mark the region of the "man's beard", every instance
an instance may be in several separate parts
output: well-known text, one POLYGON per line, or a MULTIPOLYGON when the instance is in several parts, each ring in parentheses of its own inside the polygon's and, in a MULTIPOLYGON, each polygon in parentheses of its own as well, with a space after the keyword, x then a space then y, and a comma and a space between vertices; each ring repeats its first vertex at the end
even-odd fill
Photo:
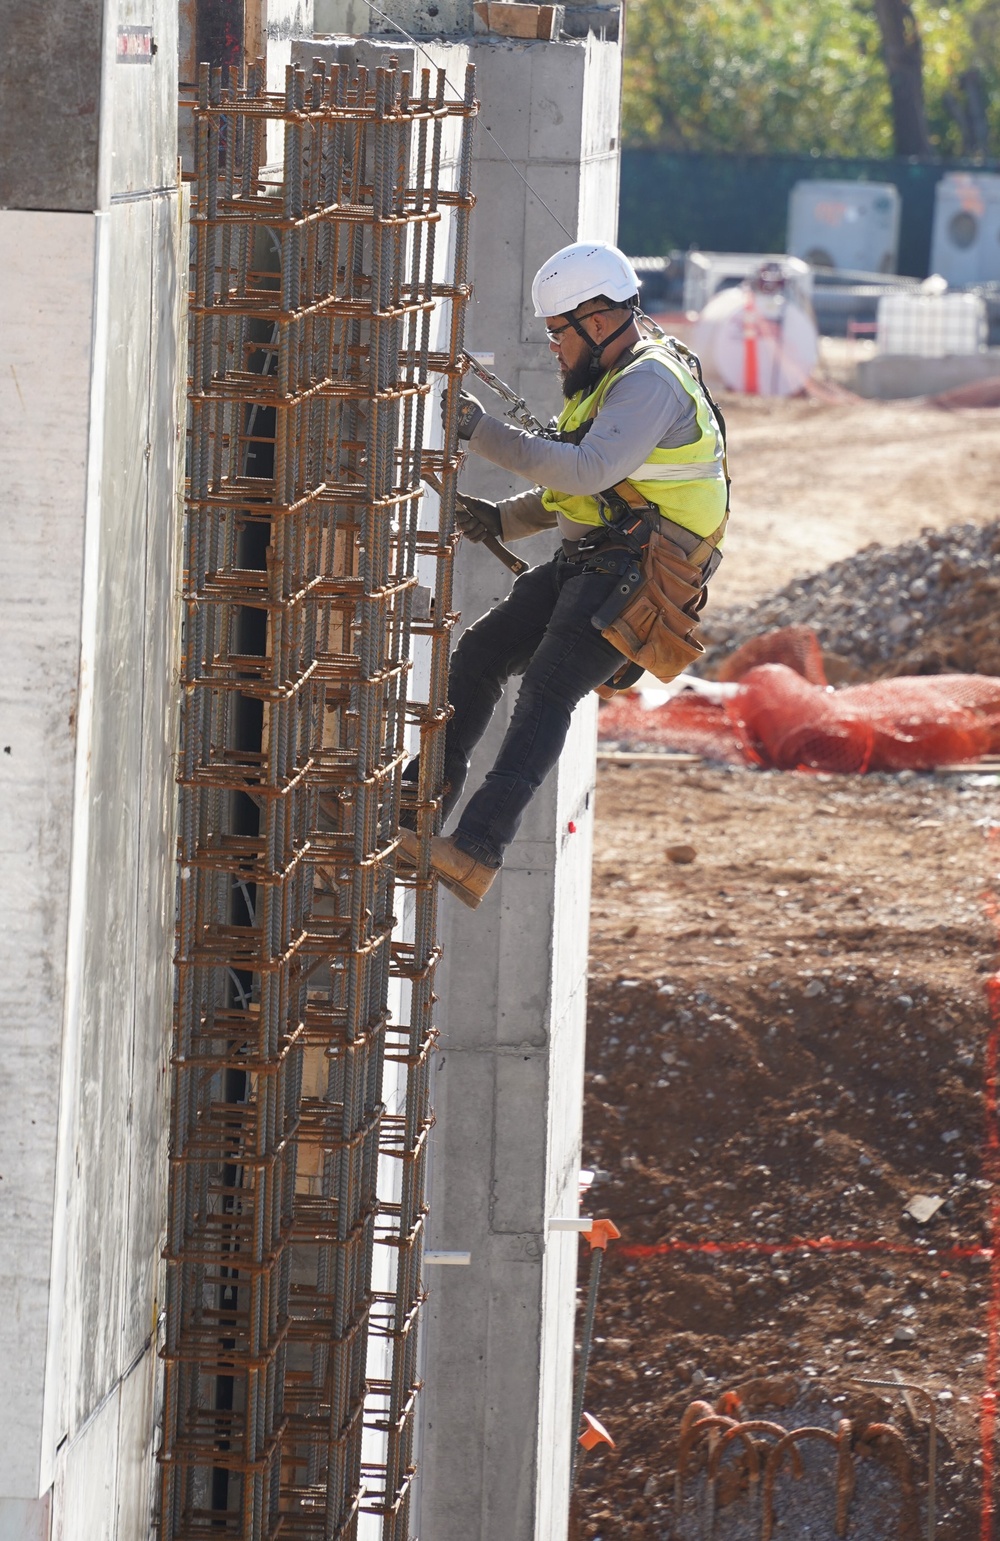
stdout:
POLYGON ((570 399, 580 392, 588 388, 591 382, 591 361, 589 358, 575 366, 565 368, 561 372, 561 381, 563 394, 566 399, 570 399))

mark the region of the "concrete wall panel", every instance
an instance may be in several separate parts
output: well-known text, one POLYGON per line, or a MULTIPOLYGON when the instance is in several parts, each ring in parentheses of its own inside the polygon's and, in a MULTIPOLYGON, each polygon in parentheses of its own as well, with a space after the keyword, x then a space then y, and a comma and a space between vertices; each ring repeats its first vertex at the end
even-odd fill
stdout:
POLYGON ((496 1099, 491 1224, 493 1233, 531 1234, 537 1239, 544 1236, 546 1218, 544 1213, 547 1131, 544 1114, 549 1068, 547 1055, 505 1053, 496 1059, 496 1099))
POLYGON ((512 864, 504 870, 500 927, 501 964, 499 1009, 495 1033, 499 1044, 543 1050, 547 1048, 551 982, 551 934, 553 919, 551 893, 538 893, 538 875, 551 871, 552 857, 551 841, 537 854, 541 859, 525 863, 520 840, 515 845, 512 864))
MULTIPOLYGON (((493 1055, 453 1046, 457 1033, 451 1031, 435 1063, 435 1109, 437 1120, 432 1138, 436 1203, 428 1221, 431 1248, 472 1251, 473 1262, 480 1262, 489 1236, 496 1095, 493 1055), (458 1182, 444 1180, 464 1160, 465 1180, 458 1182)), ((448 1281, 444 1273, 435 1277, 435 1283, 448 1281)))
POLYGON ((531 74, 529 156, 535 167, 546 162, 565 161, 578 167, 581 157, 581 125, 579 105, 584 95, 584 77, 588 61, 587 45, 582 42, 568 42, 555 45, 529 45, 528 58, 531 74))
POLYGON ((539 1334, 541 1295, 541 1260, 509 1261, 494 1251, 491 1269, 486 1391, 487 1401, 486 1439, 488 1452, 483 1497, 483 1535, 514 1537, 532 1536, 537 1495, 535 1404, 539 1367, 539 1334))
POLYGON ((177 124, 178 0, 108 0, 105 38, 104 76, 110 87, 107 113, 102 118, 102 132, 108 136, 102 159, 102 173, 107 182, 104 199, 164 189, 176 183, 177 124), (149 30, 149 46, 143 35, 149 30))
POLYGON ((136 975, 132 1047, 128 1211, 122 1354, 128 1364, 151 1334, 157 1309, 166 1208, 169 1056, 173 982, 174 870, 177 798, 174 778, 178 728, 178 648, 182 467, 178 462, 182 446, 175 427, 182 416, 185 385, 183 312, 186 241, 180 198, 173 195, 151 202, 151 340, 146 439, 149 449, 143 576, 140 813, 136 894, 136 954, 143 962, 136 975))
MULTIPOLYGON (((512 73, 530 77, 532 55, 539 51, 537 44, 515 40, 485 37, 476 41, 474 60, 477 72, 477 95, 481 104, 479 122, 476 129, 476 172, 475 185, 478 198, 487 166, 494 161, 506 167, 506 176, 515 190, 520 185, 504 158, 503 151, 523 170, 531 151, 532 106, 530 92, 510 90, 512 73), (494 138, 485 132, 488 127, 494 138)), ((481 219, 478 205, 472 228, 473 242, 481 240, 481 219)))
MULTIPOLYGON (((573 1237, 546 1233, 551 1215, 577 1213, 596 708, 588 702, 578 710, 560 765, 535 796, 491 894, 474 913, 443 897, 442 1060, 434 1083, 438 1123, 432 1148, 431 1245, 472 1248, 473 1268, 433 1271, 426 1337, 426 1436, 420 1530, 443 1541, 563 1541, 567 1520, 577 1243, 573 1237), (491 1072, 495 1091, 486 1140, 482 1097, 491 1072), (489 1455, 484 1467, 475 1444, 482 1429, 489 1455), (491 1197, 486 1219, 480 1209, 484 1181, 491 1197), (465 1072, 465 1060, 476 1060, 475 1077, 465 1072)), ((517 385, 543 420, 561 404, 558 375, 530 301, 531 277, 543 260, 575 235, 580 208, 594 209, 592 234, 614 238, 614 148, 582 123, 591 70, 603 72, 603 91, 617 104, 617 48, 596 53, 591 42, 548 45, 475 40, 482 113, 549 209, 517 177, 485 134, 478 136, 471 255, 474 292, 466 333, 469 348, 494 352, 496 372, 517 385), (580 162, 583 142, 595 152, 580 162)), ((466 625, 509 590, 507 575, 481 549, 459 552, 455 601, 466 625)), ((522 484, 470 454, 461 485, 478 496, 501 498, 522 484)), ((474 756, 468 788, 478 785, 498 749, 517 689, 514 681, 474 756)), ((556 534, 547 532, 517 547, 529 561, 546 561, 556 547, 556 534)), ((473 387, 490 411, 502 411, 487 389, 473 387)))
POLYGON ((100 457, 100 523, 97 532, 97 624, 93 662, 93 708, 90 749, 91 782, 82 968, 77 1128, 74 1142, 76 1177, 68 1219, 70 1237, 66 1319, 71 1435, 109 1392, 123 1369, 121 1340, 130 1142, 144 1133, 132 1126, 131 1090, 140 816, 142 803, 142 720, 148 405, 150 362, 151 204, 143 201, 119 204, 106 219, 109 305, 107 369, 103 419, 93 422, 94 453, 100 457))
POLYGON ((76 1440, 69 1446, 61 1463, 53 1495, 51 1541, 116 1541, 119 1474, 118 1467, 119 1441, 119 1396, 117 1388, 94 1414, 76 1440))
MULTIPOLYGON (((146 1541, 154 1534, 153 1517, 156 1465, 149 1433, 156 1419, 157 1360, 152 1349, 141 1356, 69 1444, 60 1463, 52 1495, 51 1530, 45 1531, 39 1541, 146 1541)), ((9 1541, 1 1529, 0 1541, 9 1541)))
POLYGON ((0 978, 3 982, 4 1072, 0 1082, 0 1229, 4 1242, 0 1273, 0 1366, 5 1367, 5 1394, 0 1403, 0 1494, 10 1498, 37 1499, 47 1330, 73 807, 93 309, 95 224, 93 215, 19 212, 0 211, 0 264, 4 273, 4 370, 0 376, 0 412, 6 427, 2 450, 6 542, 2 575, 4 624, 0 632, 0 848, 5 876, 0 888, 0 978))
POLYGON ((486 1469, 494 1454, 487 1447, 487 1400, 485 1389, 491 1256, 488 1248, 474 1255, 471 1267, 432 1269, 423 1330, 429 1379, 423 1396, 421 1436, 421 1508, 418 1533, 427 1537, 476 1536, 483 1534, 482 1508, 486 1469), (462 1474, 459 1480, 442 1480, 444 1473, 462 1474))
POLYGON ((50 1531, 50 1494, 40 1499, 30 1500, 11 1498, 0 1498, 0 1541, 49 1541, 50 1531))
POLYGON ((0 1365, 9 1392, 0 1409, 0 1538, 143 1541, 149 1535, 156 1388, 155 1317, 164 1204, 166 1047, 170 1013, 173 904, 179 252, 186 267, 176 189, 177 6, 170 0, 58 0, 41 7, 10 0, 1 62, 0 203, 78 212, 0 212, 0 255, 5 276, 5 368, 0 391, 6 434, 2 453, 8 535, 0 666, 3 885, 0 889, 0 963, 6 1031, 0 1104, 0 1234, 4 1239, 0 1365))
MULTIPOLYGON (((538 1491, 534 1536, 536 1541, 554 1541, 566 1533, 569 1498, 569 1468, 573 1438, 572 1421, 573 1384, 566 1367, 574 1365, 574 1334, 578 1248, 586 1246, 575 1235, 554 1233, 548 1240, 543 1269, 541 1296, 541 1314, 545 1327, 540 1346, 540 1387, 537 1434, 538 1491)), ((552 1212, 576 1213, 575 1203, 555 1204, 552 1212)))
POLYGON ((581 190, 578 217, 581 236, 614 241, 616 236, 616 215, 618 200, 618 157, 596 157, 588 164, 588 175, 581 190))
POLYGON ((81 212, 94 210, 98 197, 99 123, 103 42, 103 0, 5 0, 0 55, 0 204, 3 208, 81 212))
POLYGON ((150 1433, 157 1425, 160 1391, 160 1369, 154 1345, 151 1345, 134 1365, 120 1386, 117 1399, 119 1407, 115 1541, 144 1541, 159 1534, 153 1524, 158 1469, 150 1433))
MULTIPOLYGON (((450 895, 441 895, 439 915, 443 926, 448 925, 452 937, 465 939, 466 945, 475 945, 483 968, 478 982, 471 969, 448 970, 449 988, 448 1025, 441 1042, 444 1051, 480 1049, 491 1052, 496 1042, 496 1026, 500 1005, 499 950, 500 944, 499 927, 490 926, 488 934, 474 942, 469 933, 471 928, 458 911, 459 901, 450 895)), ((490 914, 502 901, 501 894, 490 893, 485 902, 490 905, 490 914)))
MULTIPOLYGON (((585 162, 595 157, 612 157, 617 171, 619 160, 619 133, 621 98, 621 50, 617 41, 603 41, 590 34, 583 45, 586 51, 586 65, 581 81, 583 96, 580 155, 585 162)), ((614 204, 606 211, 607 219, 617 219, 617 185, 614 204)))

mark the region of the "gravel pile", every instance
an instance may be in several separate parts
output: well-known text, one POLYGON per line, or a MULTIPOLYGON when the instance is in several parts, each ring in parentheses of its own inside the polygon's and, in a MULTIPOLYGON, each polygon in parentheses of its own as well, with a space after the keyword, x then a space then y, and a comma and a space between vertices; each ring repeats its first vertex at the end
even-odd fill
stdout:
POLYGON ((708 651, 698 672, 711 676, 720 660, 752 637, 789 625, 806 625, 816 631, 823 649, 847 661, 860 677, 949 672, 1000 673, 1000 520, 983 526, 960 524, 941 531, 925 530, 918 539, 890 548, 874 544, 816 574, 797 579, 773 595, 753 604, 713 612, 710 603, 703 631, 708 651))

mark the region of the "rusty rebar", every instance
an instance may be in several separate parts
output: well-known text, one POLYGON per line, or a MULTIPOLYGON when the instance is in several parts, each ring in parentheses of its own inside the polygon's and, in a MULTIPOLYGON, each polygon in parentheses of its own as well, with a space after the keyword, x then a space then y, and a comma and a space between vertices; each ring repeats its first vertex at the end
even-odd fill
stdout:
MULTIPOLYGON (((928 1492, 927 1541, 933 1541, 936 1533, 936 1487, 937 1441, 936 1406, 933 1394, 927 1387, 911 1381, 903 1381, 896 1373, 893 1379, 862 1377, 852 1377, 852 1384, 892 1390, 902 1395, 909 1405, 909 1394, 915 1393, 923 1398, 928 1408, 929 1426, 928 1455, 928 1492)), ((910 1407, 911 1417, 914 1410, 910 1407)))
MULTIPOLYGON (((719 1467, 727 1445, 739 1438, 743 1443, 747 1452, 749 1496, 753 1507, 759 1497, 758 1485, 760 1478, 760 1455, 767 1447, 764 1441, 752 1438, 755 1433, 764 1432, 783 1438, 787 1432, 783 1426, 769 1420, 754 1419, 741 1422, 724 1433, 710 1454, 707 1472, 708 1490, 713 1494, 707 1524, 708 1541, 712 1538, 714 1527, 714 1484, 717 1479, 719 1467)), ((801 1457, 794 1445, 791 1450, 793 1466, 798 1476, 802 1473, 801 1457)), ((724 1404, 725 1398, 720 1398, 720 1407, 724 1404)))
POLYGON ((900 1433, 892 1425, 877 1422, 862 1426, 856 1433, 856 1442, 881 1441, 887 1445, 899 1484, 901 1495, 899 1541, 915 1541, 919 1530, 919 1512, 911 1460, 900 1433))
POLYGON ((431 374, 445 376, 453 421, 460 375, 474 94, 471 71, 462 101, 446 102, 443 72, 423 71, 417 83, 390 58, 384 68, 287 70, 283 93, 267 93, 262 63, 241 76, 202 68, 199 80, 191 315, 190 472, 186 533, 177 1006, 173 1060, 161 1530, 172 1541, 210 1535, 313 1541, 354 1536, 361 1506, 381 1516, 384 1541, 408 1538, 429 1099, 436 947, 434 885, 416 883, 412 937, 393 942, 400 785, 408 724, 419 725, 425 848, 439 804, 454 552, 455 436, 432 458, 443 483, 439 518, 422 530, 421 458, 431 374), (418 558, 428 564, 435 619, 420 630, 433 659, 426 701, 407 699, 418 558), (443 185, 440 134, 448 116, 461 120, 457 183, 443 185), (452 272, 436 282, 433 237, 444 216, 454 221, 452 272), (452 303, 447 345, 431 354, 430 316, 442 296, 452 303), (402 1110, 386 1117, 382 1103, 385 1064, 398 1075, 402 1110), (372 1288, 375 1246, 386 1247, 392 1290, 372 1288), (379 1157, 401 1164, 393 1194, 379 1190, 379 1157), (281 176, 267 169, 269 130, 284 143, 281 176), (384 1342, 387 1375, 370 1374, 370 1340, 384 1342), (390 1027, 386 1002, 391 977, 399 981, 402 1009, 390 1027))

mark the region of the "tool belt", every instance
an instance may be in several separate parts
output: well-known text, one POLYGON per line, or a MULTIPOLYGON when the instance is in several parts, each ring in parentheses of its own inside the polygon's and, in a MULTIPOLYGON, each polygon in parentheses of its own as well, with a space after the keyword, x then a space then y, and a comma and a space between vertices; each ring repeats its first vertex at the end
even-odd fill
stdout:
POLYGON ((662 516, 626 481, 600 496, 615 514, 589 549, 587 537, 579 543, 576 557, 590 570, 615 574, 620 580, 592 619, 592 626, 633 664, 667 684, 706 651, 696 634, 698 617, 707 597, 706 585, 721 561, 720 545, 728 519, 728 512, 714 532, 703 538, 662 516))

